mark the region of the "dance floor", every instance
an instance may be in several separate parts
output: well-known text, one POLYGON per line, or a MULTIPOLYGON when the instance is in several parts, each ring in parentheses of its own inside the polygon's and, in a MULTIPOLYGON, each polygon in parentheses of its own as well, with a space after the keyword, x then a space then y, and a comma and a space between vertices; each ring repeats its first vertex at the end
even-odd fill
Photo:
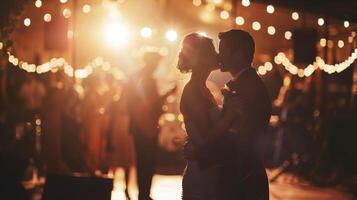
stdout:
MULTIPOLYGON (((299 181, 294 177, 287 175, 283 175, 274 183, 270 185, 270 200, 317 200, 352 200, 352 195, 338 190, 334 188, 322 188, 314 187, 306 183, 299 181)), ((152 197, 156 200, 180 200, 181 194, 181 186, 182 176, 155 175, 153 180, 152 191, 152 197)), ((118 170, 115 176, 114 189, 112 193, 112 200, 125 200, 124 189, 123 174, 122 170, 118 170)), ((132 200, 136 200, 137 193, 137 189, 134 177, 136 177, 132 169, 129 187, 129 192, 132 198, 132 200)))

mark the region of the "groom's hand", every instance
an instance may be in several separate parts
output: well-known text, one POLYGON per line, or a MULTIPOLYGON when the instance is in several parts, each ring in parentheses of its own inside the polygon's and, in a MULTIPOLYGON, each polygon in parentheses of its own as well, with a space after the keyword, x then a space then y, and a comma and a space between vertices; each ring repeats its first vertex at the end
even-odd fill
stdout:
POLYGON ((188 140, 187 140, 184 145, 183 147, 183 151, 184 157, 185 159, 191 161, 191 160, 195 160, 195 150, 193 144, 188 140))

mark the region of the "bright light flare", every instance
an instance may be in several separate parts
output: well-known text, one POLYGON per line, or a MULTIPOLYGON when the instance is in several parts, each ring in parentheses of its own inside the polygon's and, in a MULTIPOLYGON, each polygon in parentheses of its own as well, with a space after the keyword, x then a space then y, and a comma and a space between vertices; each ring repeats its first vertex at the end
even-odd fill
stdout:
POLYGON ((171 30, 167 31, 165 35, 167 40, 171 41, 172 42, 177 40, 178 35, 176 31, 174 30, 171 30))
POLYGON ((128 27, 123 24, 117 23, 113 23, 107 25, 104 30, 105 30, 105 37, 107 41, 107 43, 111 45, 116 47, 128 44, 129 40, 129 32, 128 27))

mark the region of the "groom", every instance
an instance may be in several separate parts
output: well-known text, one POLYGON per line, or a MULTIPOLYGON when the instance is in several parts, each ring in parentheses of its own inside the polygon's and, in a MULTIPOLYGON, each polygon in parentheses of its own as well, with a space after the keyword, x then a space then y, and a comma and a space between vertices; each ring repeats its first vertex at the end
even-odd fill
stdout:
MULTIPOLYGON (((227 88, 223 90, 224 97, 223 114, 225 109, 233 109, 228 106, 233 101, 244 101, 244 107, 237 109, 242 111, 242 115, 234 120, 227 132, 222 134, 216 141, 208 145, 193 150, 195 159, 203 166, 219 162, 223 164, 222 200, 265 200, 269 199, 269 190, 266 172, 261 160, 260 152, 263 146, 259 145, 263 142, 264 132, 268 125, 271 113, 271 102, 266 89, 262 81, 255 71, 251 66, 253 60, 255 49, 255 45, 254 40, 250 34, 242 30, 231 30, 219 34, 220 43, 219 46, 219 52, 220 68, 222 72, 229 72, 234 78, 226 84, 227 88)), ((185 150, 188 158, 187 150, 185 150)), ((235 105, 242 105, 238 103, 235 105)))

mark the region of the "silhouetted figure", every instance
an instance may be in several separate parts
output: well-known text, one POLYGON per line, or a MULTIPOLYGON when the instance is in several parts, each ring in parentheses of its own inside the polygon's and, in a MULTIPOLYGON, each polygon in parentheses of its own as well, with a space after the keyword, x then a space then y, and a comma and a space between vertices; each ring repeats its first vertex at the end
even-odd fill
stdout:
POLYGON ((129 128, 134 137, 134 142, 136 153, 137 175, 137 179, 139 190, 139 200, 146 200, 151 199, 150 196, 151 181, 155 171, 155 165, 158 147, 158 135, 159 133, 158 120, 162 112, 162 106, 164 101, 169 93, 163 96, 159 96, 156 81, 153 75, 161 59, 160 53, 152 52, 146 52, 144 58, 145 66, 136 74, 130 80, 123 94, 127 95, 128 109, 130 121, 129 128))
POLYGON ((218 163, 223 163, 224 182, 222 184, 224 190, 220 199, 231 200, 264 200, 269 199, 269 192, 267 176, 260 155, 261 142, 264 141, 264 132, 268 125, 271 113, 271 104, 268 93, 262 81, 255 71, 251 66, 254 55, 255 47, 254 40, 247 32, 239 30, 231 30, 231 31, 220 33, 219 59, 221 71, 229 72, 234 78, 227 83, 227 88, 223 91, 224 97, 223 113, 227 112, 227 102, 238 101, 242 98, 246 100, 242 109, 242 115, 234 120, 230 129, 219 138, 209 145, 204 145, 199 148, 195 149, 197 159, 201 166, 208 166, 218 163))

